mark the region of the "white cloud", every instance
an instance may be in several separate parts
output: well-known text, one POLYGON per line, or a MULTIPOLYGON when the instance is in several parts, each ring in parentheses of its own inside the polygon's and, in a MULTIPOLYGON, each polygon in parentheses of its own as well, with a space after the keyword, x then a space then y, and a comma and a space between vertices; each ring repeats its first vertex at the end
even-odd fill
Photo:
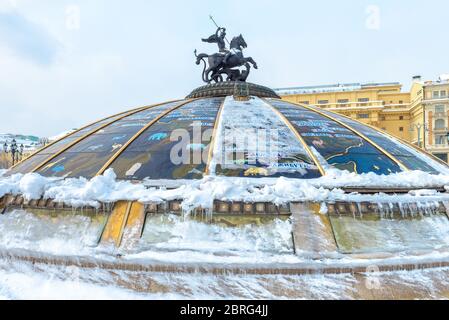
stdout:
POLYGON ((60 46, 60 44, 43 28, 39 25, 32 22, 16 12, 6 13, 0 13, 0 46, 6 47, 11 50, 16 54, 26 59, 30 59, 39 64, 51 64, 55 57, 60 46))
POLYGON ((122 57, 109 54, 96 54, 88 56, 62 55, 51 67, 44 67, 27 60, 22 59, 5 51, 0 51, 0 68, 5 76, 0 76, 0 104, 8 116, 2 119, 2 131, 13 132, 20 132, 27 128, 33 133, 49 135, 93 121, 97 117, 108 114, 108 109, 104 110, 105 102, 109 101, 111 97, 116 97, 120 90, 114 80, 121 77, 124 67, 122 57))
POLYGON ((18 0, 0 0, 0 12, 10 12, 14 10, 18 7, 18 0))

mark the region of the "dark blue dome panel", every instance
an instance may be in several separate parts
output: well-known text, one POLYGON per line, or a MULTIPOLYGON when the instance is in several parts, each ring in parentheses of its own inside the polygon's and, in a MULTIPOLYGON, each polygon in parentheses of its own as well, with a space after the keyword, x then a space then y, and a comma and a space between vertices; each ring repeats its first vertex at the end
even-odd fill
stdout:
POLYGON ((338 114, 332 113, 322 110, 321 111, 350 126, 360 132, 380 146, 396 158, 406 167, 410 170, 419 170, 435 174, 439 173, 438 169, 441 165, 434 160, 427 156, 423 160, 421 153, 416 151, 411 147, 408 146, 394 138, 386 135, 371 127, 351 119, 338 114))

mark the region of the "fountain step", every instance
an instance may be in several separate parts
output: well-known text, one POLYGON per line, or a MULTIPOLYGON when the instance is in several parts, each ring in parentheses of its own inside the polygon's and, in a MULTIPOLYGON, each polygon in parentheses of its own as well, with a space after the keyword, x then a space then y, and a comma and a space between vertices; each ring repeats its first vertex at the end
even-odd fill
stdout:
POLYGON ((374 215, 388 217, 403 217, 419 215, 426 215, 434 213, 442 213, 447 214, 449 211, 449 207, 448 203, 441 201, 426 201, 425 200, 418 202, 383 203, 361 202, 344 202, 326 203, 327 211, 328 215, 333 216, 341 216, 348 215, 356 217, 360 217, 364 215, 374 215))
MULTIPOLYGON (((332 202, 326 203, 328 215, 346 215, 359 216, 367 214, 389 214, 394 215, 399 214, 435 212, 442 213, 449 213, 449 204, 442 201, 427 201, 424 199, 419 202, 395 203, 350 202, 332 202)), ((260 215, 277 216, 289 216, 292 214, 291 209, 291 204, 279 205, 267 202, 220 201, 215 199, 212 209, 206 209, 199 207, 192 210, 193 215, 237 215, 256 216, 260 215)), ((76 207, 66 203, 56 201, 52 199, 40 199, 26 200, 22 195, 6 195, 0 199, 0 213, 5 211, 6 208, 33 209, 78 210, 107 213, 111 213, 116 203, 105 203, 99 202, 99 207, 90 206, 76 207)), ((179 214, 185 213, 182 207, 183 200, 179 199, 157 203, 143 203, 145 214, 168 214, 170 213, 179 214)))
POLYGON ((144 205, 138 202, 124 201, 118 201, 115 205, 113 210, 109 217, 101 237, 100 244, 112 244, 118 247, 132 247, 133 244, 141 238, 146 216, 144 208, 144 205))
POLYGON ((193 263, 150 263, 146 261, 131 260, 121 259, 119 255, 115 260, 91 257, 48 255, 25 251, 6 251, 0 250, 0 259, 4 259, 10 261, 16 260, 36 264, 41 264, 63 266, 70 266, 88 269, 123 270, 138 272, 183 273, 223 275, 229 274, 242 275, 292 275, 333 274, 362 274, 382 272, 411 271, 431 269, 449 268, 449 260, 445 259, 429 261, 417 259, 406 262, 388 263, 384 263, 380 262, 375 265, 375 270, 370 270, 373 268, 372 260, 367 259, 366 261, 360 260, 356 262, 346 263, 341 263, 337 260, 331 265, 316 262, 311 260, 306 262, 291 264, 282 263, 274 265, 269 263, 265 264, 225 264, 203 263, 199 264, 193 263))
MULTIPOLYGON (((351 193, 368 194, 376 194, 380 193, 387 194, 407 194, 411 192, 409 191, 416 191, 424 189, 422 188, 376 188, 370 187, 372 188, 358 187, 343 187, 342 190, 349 194, 351 193)), ((442 186, 436 186, 432 187, 425 188, 428 189, 434 190, 441 193, 446 193, 446 189, 442 186)))
POLYGON ((320 258, 327 253, 333 253, 337 252, 337 247, 332 228, 328 216, 320 213, 320 205, 316 203, 295 203, 290 205, 292 214, 293 232, 292 236, 294 240, 295 252, 303 255, 306 251, 311 258, 320 258))
MULTIPOLYGON (((260 202, 250 203, 241 201, 237 202, 230 202, 215 200, 212 210, 199 207, 192 210, 194 214, 208 214, 208 213, 224 215, 291 215, 289 205, 277 205, 266 202, 260 202)), ((58 202, 52 199, 25 200, 23 196, 19 195, 6 195, 0 199, 0 209, 11 208, 18 208, 25 209, 29 208, 48 209, 76 210, 80 208, 62 202, 58 202)), ((159 203, 144 203, 145 213, 156 214, 164 214, 173 213, 178 214, 183 213, 182 200, 172 200, 159 203)), ((91 206, 83 206, 82 210, 92 210, 111 213, 116 203, 104 203, 100 202, 99 208, 91 206)))
POLYGON ((18 272, 23 272, 24 268, 38 272, 45 276, 51 269, 51 275, 58 279, 69 277, 75 269, 83 282, 87 279, 101 279, 103 286, 125 288, 137 293, 166 294, 180 295, 192 298, 200 292, 219 292, 219 297, 226 296, 236 297, 240 299, 270 299, 274 297, 282 299, 378 299, 383 300, 396 299, 449 299, 449 288, 446 280, 449 276, 449 268, 443 268, 448 265, 436 263, 432 266, 420 263, 409 265, 381 266, 378 270, 373 267, 358 267, 336 270, 338 274, 344 271, 354 271, 347 274, 341 274, 337 276, 331 272, 331 267, 324 269, 313 269, 304 265, 290 266, 280 265, 259 267, 255 266, 203 265, 174 265, 152 264, 140 265, 135 262, 128 262, 121 259, 99 261, 92 258, 58 257, 45 257, 37 255, 28 255, 24 252, 20 253, 2 252, 0 249, 0 259, 5 261, 18 272), (261 295, 247 295, 248 288, 263 288, 261 295))
POLYGON ((80 207, 74 206, 61 202, 56 201, 52 199, 43 199, 45 198, 28 200, 21 195, 6 195, 0 199, 0 212, 3 211, 4 212, 10 209, 43 209, 64 210, 77 211, 77 210, 97 212, 106 213, 110 213, 114 205, 113 203, 104 203, 100 202, 98 207, 88 205, 80 207))

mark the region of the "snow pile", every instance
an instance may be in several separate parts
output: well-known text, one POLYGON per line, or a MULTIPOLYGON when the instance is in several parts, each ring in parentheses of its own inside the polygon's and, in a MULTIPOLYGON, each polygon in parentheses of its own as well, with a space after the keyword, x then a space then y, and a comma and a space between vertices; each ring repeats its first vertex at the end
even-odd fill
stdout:
POLYGON ((74 179, 66 179, 46 178, 34 173, 23 175, 19 174, 8 177, 0 178, 0 197, 9 194, 22 194, 28 199, 38 199, 42 197, 65 203, 75 207, 90 206, 99 207, 100 202, 111 203, 119 200, 140 201, 145 203, 175 200, 183 200, 183 207, 186 211, 195 207, 212 208, 213 200, 259 202, 269 202, 280 204, 297 201, 367 201, 384 202, 417 201, 417 197, 427 200, 449 200, 449 195, 429 190, 412 191, 408 195, 394 196, 381 194, 373 195, 347 194, 341 188, 346 187, 400 188, 429 189, 436 187, 449 186, 449 175, 431 175, 420 171, 399 173, 388 176, 379 176, 372 173, 359 175, 337 170, 330 170, 326 176, 316 179, 307 180, 280 178, 253 179, 249 178, 236 178, 208 176, 200 180, 187 181, 179 187, 172 189, 149 187, 144 184, 137 184, 127 181, 117 181, 114 171, 110 169, 104 175, 88 180, 84 178, 74 179))
POLYGON ((439 76, 439 81, 445 82, 443 81, 449 81, 449 74, 443 74, 439 76))
POLYGON ((38 174, 34 173, 30 173, 22 177, 18 183, 19 190, 25 199, 39 199, 45 191, 46 187, 50 181, 38 174))
POLYGON ((20 194, 24 196, 27 200, 36 199, 40 199, 44 193, 46 189, 50 187, 50 185, 56 181, 54 178, 47 178, 43 177, 38 174, 34 173, 28 173, 30 174, 22 175, 18 174, 7 178, 0 178, 0 198, 6 194, 20 194))
POLYGON ((9 146, 13 139, 15 139, 18 146, 22 145, 24 146, 24 150, 28 152, 35 150, 36 148, 40 146, 40 141, 39 143, 40 138, 35 136, 29 135, 16 134, 0 133, 0 146, 4 146, 2 145, 6 142, 9 146))
POLYGON ((347 187, 388 188, 431 188, 449 185, 449 175, 433 175, 420 171, 416 171, 402 172, 389 175, 378 175, 372 172, 364 174, 351 173, 335 169, 327 169, 326 175, 319 179, 311 180, 313 185, 318 185, 313 182, 317 181, 321 185, 328 187, 326 188, 347 187))

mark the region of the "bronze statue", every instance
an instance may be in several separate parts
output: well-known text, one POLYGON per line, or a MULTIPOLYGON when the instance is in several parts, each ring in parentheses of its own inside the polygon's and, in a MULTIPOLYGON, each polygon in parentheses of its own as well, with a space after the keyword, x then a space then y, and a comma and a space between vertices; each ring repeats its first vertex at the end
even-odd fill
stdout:
POLYGON ((230 44, 230 49, 226 49, 226 29, 219 26, 215 34, 206 39, 202 39, 203 42, 212 43, 217 43, 219 48, 219 52, 212 55, 205 54, 203 53, 198 55, 195 49, 196 63, 198 66, 202 61, 204 64, 203 76, 203 81, 207 83, 214 82, 223 82, 226 75, 226 81, 246 81, 251 69, 251 65, 256 69, 258 68, 257 63, 250 57, 244 57, 242 50, 248 46, 242 35, 233 38, 230 44), (244 66, 247 70, 241 71, 237 68, 244 66), (207 67, 206 59, 207 57, 209 67, 207 67))
POLYGON ((225 44, 226 34, 226 29, 224 28, 219 27, 214 35, 212 35, 208 38, 206 39, 202 39, 203 42, 210 43, 217 43, 217 44, 219 48, 219 52, 223 53, 227 53, 228 51, 226 48, 226 42, 225 44))

